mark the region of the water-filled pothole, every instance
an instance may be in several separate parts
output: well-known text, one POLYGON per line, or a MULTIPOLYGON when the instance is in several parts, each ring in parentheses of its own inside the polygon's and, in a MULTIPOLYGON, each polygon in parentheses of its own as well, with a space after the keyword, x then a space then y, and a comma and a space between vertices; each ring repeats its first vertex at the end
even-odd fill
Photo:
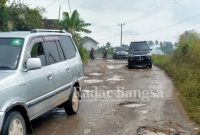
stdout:
POLYGON ((141 107, 146 105, 144 104, 143 104, 135 102, 124 102, 126 103, 121 103, 118 105, 125 107, 134 108, 136 108, 141 107))
POLYGON ((124 79, 123 80, 121 76, 113 76, 112 78, 105 80, 108 81, 114 82, 117 81, 123 81, 124 79))
POLYGON ((137 131, 137 135, 180 135, 180 132, 172 130, 167 130, 155 127, 140 127, 137 131))
POLYGON ((89 84, 98 83, 102 83, 104 81, 102 80, 93 79, 89 80, 84 80, 84 82, 89 84))
POLYGON ((101 76, 103 74, 101 73, 92 73, 88 75, 92 76, 101 76))

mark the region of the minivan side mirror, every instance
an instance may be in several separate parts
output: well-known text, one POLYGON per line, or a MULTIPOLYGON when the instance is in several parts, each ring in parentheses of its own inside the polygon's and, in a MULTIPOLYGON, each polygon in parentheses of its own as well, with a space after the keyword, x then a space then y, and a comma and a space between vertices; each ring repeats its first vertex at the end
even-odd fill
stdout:
POLYGON ((42 68, 42 64, 40 58, 29 58, 26 65, 26 70, 29 70, 27 71, 32 70, 33 70, 42 68))

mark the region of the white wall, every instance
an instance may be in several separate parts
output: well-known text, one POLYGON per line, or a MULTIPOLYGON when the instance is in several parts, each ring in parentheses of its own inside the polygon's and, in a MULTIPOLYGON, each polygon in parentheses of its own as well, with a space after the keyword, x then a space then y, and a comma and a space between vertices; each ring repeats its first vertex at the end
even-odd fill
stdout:
POLYGON ((93 42, 88 40, 88 41, 83 44, 84 49, 85 47, 89 52, 93 47, 95 50, 98 49, 97 45, 93 42))

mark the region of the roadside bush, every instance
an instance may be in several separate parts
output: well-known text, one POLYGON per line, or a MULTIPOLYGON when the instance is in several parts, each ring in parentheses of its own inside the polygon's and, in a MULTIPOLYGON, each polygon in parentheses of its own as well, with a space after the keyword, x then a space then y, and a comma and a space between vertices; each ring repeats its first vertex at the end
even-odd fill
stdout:
POLYGON ((189 117, 197 123, 200 124, 200 72, 199 68, 200 64, 199 60, 200 58, 200 38, 199 34, 194 31, 188 31, 181 35, 179 40, 178 47, 174 54, 170 56, 153 56, 153 59, 154 63, 162 68, 171 76, 173 80, 177 90, 180 94, 179 96, 181 101, 187 112, 189 117))
POLYGON ((83 63, 87 63, 89 58, 89 54, 87 50, 83 47, 81 46, 83 45, 78 44, 77 47, 81 56, 81 58, 83 62, 83 63))

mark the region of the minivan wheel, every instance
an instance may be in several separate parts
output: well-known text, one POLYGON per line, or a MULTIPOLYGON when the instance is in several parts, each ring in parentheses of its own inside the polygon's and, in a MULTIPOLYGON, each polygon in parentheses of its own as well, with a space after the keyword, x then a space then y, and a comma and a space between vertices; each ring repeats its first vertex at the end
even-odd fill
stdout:
POLYGON ((150 70, 152 67, 152 65, 149 65, 150 70))
POLYGON ((2 130, 2 131, 1 135, 26 135, 26 127, 24 119, 20 113, 18 112, 11 112, 7 114, 6 114, 3 127, 2 130))
POLYGON ((80 96, 79 90, 78 92, 76 87, 75 86, 72 90, 71 95, 70 93, 69 100, 65 103, 64 107, 65 111, 68 115, 75 115, 78 111, 80 103, 80 99, 79 94, 80 96))

